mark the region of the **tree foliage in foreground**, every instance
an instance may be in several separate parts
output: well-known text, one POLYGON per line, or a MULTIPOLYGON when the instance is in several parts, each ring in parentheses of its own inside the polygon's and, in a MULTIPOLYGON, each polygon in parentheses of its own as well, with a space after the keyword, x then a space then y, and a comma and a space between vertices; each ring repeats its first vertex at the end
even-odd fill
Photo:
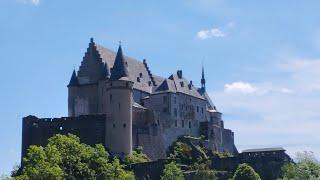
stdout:
POLYGON ((296 164, 292 163, 289 163, 284 166, 282 170, 283 170, 283 175, 282 179, 285 180, 319 180, 320 178, 320 165, 319 161, 317 161, 313 153, 309 152, 305 152, 301 153, 297 153, 296 164))
POLYGON ((183 172, 182 171, 179 166, 176 166, 178 165, 174 162, 172 162, 170 163, 165 165, 165 167, 163 171, 163 177, 162 175, 161 180, 184 180, 183 172))
POLYGON ((256 173, 254 169, 250 166, 249 165, 244 163, 245 164, 240 164, 237 168, 234 174, 233 179, 234 180, 261 180, 261 179, 258 173, 256 173))
POLYGON ((218 178, 216 176, 216 171, 213 170, 209 168, 210 161, 206 162, 208 163, 203 163, 199 164, 197 163, 193 164, 190 168, 190 170, 192 170, 196 171, 195 175, 197 179, 206 180, 217 180, 218 178))
POLYGON ((132 153, 133 154, 128 155, 124 158, 124 162, 125 164, 130 166, 131 165, 137 163, 141 163, 150 161, 149 157, 145 154, 143 153, 143 149, 140 145, 139 147, 135 149, 132 153))
POLYGON ((94 147, 81 143, 79 137, 69 134, 67 135, 55 135, 48 140, 48 145, 44 147, 38 146, 30 146, 27 154, 24 160, 24 167, 20 176, 15 177, 15 179, 44 179, 48 180, 71 179, 101 179, 124 180, 130 180, 135 178, 132 172, 125 171, 123 165, 121 165, 118 159, 109 160, 109 155, 101 144, 94 147))

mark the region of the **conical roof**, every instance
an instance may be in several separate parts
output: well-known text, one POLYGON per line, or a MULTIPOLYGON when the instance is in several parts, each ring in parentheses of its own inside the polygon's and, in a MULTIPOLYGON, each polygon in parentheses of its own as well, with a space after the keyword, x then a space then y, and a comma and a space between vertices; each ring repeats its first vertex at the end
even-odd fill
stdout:
POLYGON ((115 60, 111 73, 111 75, 110 79, 113 80, 119 80, 119 79, 124 77, 128 78, 128 72, 127 63, 122 52, 122 49, 120 44, 119 46, 115 60))
POLYGON ((72 74, 71 78, 69 82, 68 87, 71 86, 75 86, 79 85, 78 79, 76 73, 75 69, 72 74))

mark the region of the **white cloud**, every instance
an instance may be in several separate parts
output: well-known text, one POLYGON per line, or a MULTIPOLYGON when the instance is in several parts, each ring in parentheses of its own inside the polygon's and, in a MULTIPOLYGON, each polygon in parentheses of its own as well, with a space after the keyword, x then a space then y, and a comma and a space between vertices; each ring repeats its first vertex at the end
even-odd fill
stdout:
POLYGON ((225 92, 232 93, 238 93, 249 94, 253 93, 257 91, 257 88, 253 86, 249 83, 238 81, 240 82, 234 82, 229 84, 225 84, 224 89, 225 92))
POLYGON ((213 29, 202 30, 197 33, 197 37, 200 39, 205 40, 203 39, 216 38, 222 38, 226 36, 226 34, 221 30, 217 28, 211 28, 213 29))
POLYGON ((235 143, 240 150, 248 148, 282 146, 292 155, 298 151, 313 151, 318 158, 320 158, 320 145, 319 147, 320 137, 318 131, 320 128, 320 94, 318 93, 320 89, 320 59, 294 58, 288 56, 282 60, 282 63, 278 63, 271 67, 263 67, 263 71, 279 72, 283 76, 269 77, 268 82, 258 82, 254 83, 238 81, 224 85, 224 90, 212 92, 212 96, 219 110, 224 113, 225 127, 232 129, 235 133, 235 143))

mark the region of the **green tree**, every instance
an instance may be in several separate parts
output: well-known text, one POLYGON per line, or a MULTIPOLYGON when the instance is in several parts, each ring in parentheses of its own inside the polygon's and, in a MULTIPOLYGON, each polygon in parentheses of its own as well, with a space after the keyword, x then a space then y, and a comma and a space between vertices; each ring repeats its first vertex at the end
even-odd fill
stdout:
POLYGON ((130 166, 131 164, 147 162, 151 160, 149 158, 145 153, 144 155, 143 150, 141 146, 139 146, 139 147, 135 149, 132 153, 132 154, 126 156, 124 159, 125 164, 130 166))
POLYGON ((240 164, 237 168, 235 174, 234 172, 233 180, 261 180, 261 179, 258 173, 256 173, 254 169, 250 166, 249 165, 244 163, 245 164, 240 164))
POLYGON ((283 171, 283 175, 282 179, 285 180, 311 180, 320 179, 320 165, 319 161, 317 161, 312 152, 303 152, 301 153, 297 153, 296 163, 287 163, 287 164, 283 166, 282 171, 283 171))
POLYGON ((210 169, 209 165, 210 161, 206 162, 208 163, 202 163, 200 164, 196 163, 192 165, 190 169, 196 171, 196 179, 203 180, 215 180, 217 179, 216 174, 216 172, 214 170, 210 169))
POLYGON ((59 167, 59 163, 61 163, 61 158, 60 154, 58 150, 55 146, 49 145, 44 148, 40 146, 30 146, 26 157, 24 160, 24 168, 23 173, 30 179, 47 179, 49 180, 62 179, 63 175, 63 170, 59 167))
POLYGON ((184 177, 181 169, 179 168, 175 162, 172 162, 166 165, 165 166, 165 167, 163 171, 163 177, 162 175, 161 180, 184 180, 184 177))
POLYGON ((48 145, 44 147, 38 146, 30 146, 26 158, 24 158, 24 166, 21 177, 20 175, 14 179, 22 179, 20 180, 29 179, 69 179, 71 180, 76 179, 113 179, 121 180, 124 179, 135 179, 132 173, 124 170, 123 166, 116 159, 112 162, 109 162, 109 155, 101 144, 94 147, 81 143, 79 137, 69 134, 67 135, 55 135, 48 140, 48 145), (117 175, 115 179, 115 171, 117 175))
POLYGON ((120 162, 118 158, 115 158, 112 163, 111 166, 111 168, 109 168, 107 173, 105 179, 116 180, 134 180, 135 178, 132 172, 127 172, 123 169, 124 167, 124 166, 120 164, 120 162))

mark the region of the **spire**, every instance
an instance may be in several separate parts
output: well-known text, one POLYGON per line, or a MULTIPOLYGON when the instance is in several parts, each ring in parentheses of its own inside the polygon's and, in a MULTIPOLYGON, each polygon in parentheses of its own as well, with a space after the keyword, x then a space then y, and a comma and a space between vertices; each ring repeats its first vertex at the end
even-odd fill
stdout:
POLYGON ((69 82, 68 87, 72 86, 76 86, 79 85, 78 79, 76 73, 76 72, 74 69, 71 77, 71 78, 69 82))
POLYGON ((128 77, 128 73, 127 64, 123 55, 121 45, 120 43, 119 46, 117 53, 112 70, 111 71, 111 75, 110 79, 113 80, 117 80, 123 77, 128 77))
POLYGON ((202 72, 201 85, 201 89, 204 94, 205 90, 205 85, 206 81, 205 83, 204 71, 204 67, 202 63, 202 72))

